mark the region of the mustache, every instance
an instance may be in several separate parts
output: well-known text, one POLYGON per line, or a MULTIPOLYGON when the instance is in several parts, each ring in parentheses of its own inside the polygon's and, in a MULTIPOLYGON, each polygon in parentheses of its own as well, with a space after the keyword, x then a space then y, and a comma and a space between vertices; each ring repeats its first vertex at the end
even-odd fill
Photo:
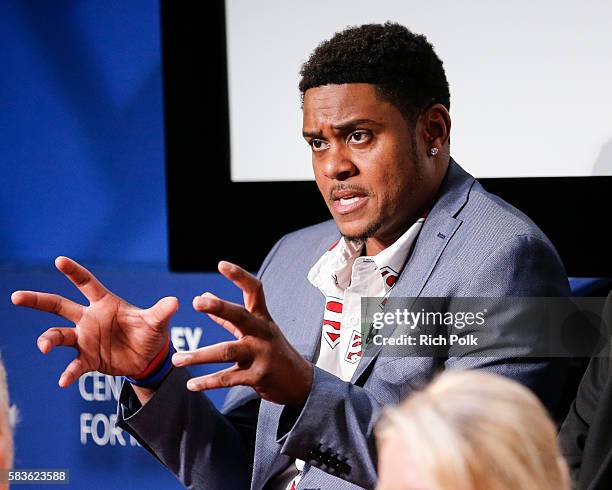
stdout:
POLYGON ((329 190, 329 200, 332 201, 334 200, 334 193, 341 191, 349 191, 354 192, 357 194, 366 196, 370 194, 365 188, 358 185, 352 184, 338 184, 329 190))

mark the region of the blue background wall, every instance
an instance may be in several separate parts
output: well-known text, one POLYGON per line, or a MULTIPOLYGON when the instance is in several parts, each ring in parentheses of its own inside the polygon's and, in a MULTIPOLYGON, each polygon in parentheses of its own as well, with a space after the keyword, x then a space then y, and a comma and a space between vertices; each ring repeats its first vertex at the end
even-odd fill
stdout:
MULTIPOLYGON (((184 338, 185 331, 202 333, 199 346, 227 338, 224 331, 190 309, 191 297, 208 289, 239 302, 241 294, 215 274, 168 274, 159 13, 157 1, 44 1, 0 2, 0 170, 2 177, 0 192, 0 346, 7 367, 11 394, 21 413, 15 436, 15 468, 64 468, 70 471, 70 488, 181 488, 172 475, 125 435, 111 434, 107 426, 116 407, 110 379, 89 377, 81 391, 77 384, 64 391, 57 386, 57 378, 75 351, 61 348, 44 357, 36 350, 35 339, 46 328, 63 324, 57 317, 12 306, 9 293, 17 288, 53 291, 83 302, 78 292, 52 266, 57 254, 72 256, 93 270, 109 287, 136 305, 149 306, 162 296, 177 295, 183 304, 172 324, 175 341, 184 338), (96 440, 87 431, 92 422, 87 414, 97 415, 96 440)), ((210 393, 217 405, 222 402, 224 391, 210 393)), ((203 373, 220 367, 213 366, 198 370, 203 373)))
POLYGON ((166 226, 160 48, 159 10, 157 1, 136 0, 122 1, 0 1, 0 39, 2 66, 0 77, 0 163, 3 179, 0 201, 0 260, 48 263, 56 255, 63 254, 103 263, 166 262, 166 226))

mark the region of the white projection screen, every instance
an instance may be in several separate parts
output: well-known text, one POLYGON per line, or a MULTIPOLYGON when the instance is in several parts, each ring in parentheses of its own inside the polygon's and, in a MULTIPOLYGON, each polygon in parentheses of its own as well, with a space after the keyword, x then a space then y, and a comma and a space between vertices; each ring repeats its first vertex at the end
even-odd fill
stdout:
POLYGON ((299 69, 317 44, 347 26, 373 22, 395 21, 427 36, 444 63, 451 90, 452 143, 451 155, 476 177, 612 176, 612 1, 594 0, 585 2, 556 0, 496 2, 482 0, 425 2, 408 0, 346 1, 226 0, 227 41, 232 182, 312 180, 309 150, 301 136, 301 111, 298 89, 299 69))

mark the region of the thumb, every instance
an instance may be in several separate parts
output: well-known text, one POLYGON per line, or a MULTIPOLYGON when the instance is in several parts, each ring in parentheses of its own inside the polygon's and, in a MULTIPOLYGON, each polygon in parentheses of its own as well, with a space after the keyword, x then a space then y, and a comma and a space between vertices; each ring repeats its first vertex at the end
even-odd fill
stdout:
POLYGON ((161 325, 167 321, 175 314, 179 307, 179 300, 175 297, 165 297, 161 299, 154 305, 146 311, 154 324, 161 325))

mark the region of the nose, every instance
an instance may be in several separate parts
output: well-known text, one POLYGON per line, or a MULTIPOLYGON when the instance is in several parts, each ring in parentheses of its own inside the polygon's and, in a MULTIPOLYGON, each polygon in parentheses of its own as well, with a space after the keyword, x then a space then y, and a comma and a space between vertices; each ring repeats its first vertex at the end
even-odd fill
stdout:
POLYGON ((323 163, 323 174, 330 179, 334 180, 343 181, 357 174, 358 172, 358 168, 351 159, 349 154, 342 147, 333 149, 333 147, 326 152, 325 159, 323 163))

